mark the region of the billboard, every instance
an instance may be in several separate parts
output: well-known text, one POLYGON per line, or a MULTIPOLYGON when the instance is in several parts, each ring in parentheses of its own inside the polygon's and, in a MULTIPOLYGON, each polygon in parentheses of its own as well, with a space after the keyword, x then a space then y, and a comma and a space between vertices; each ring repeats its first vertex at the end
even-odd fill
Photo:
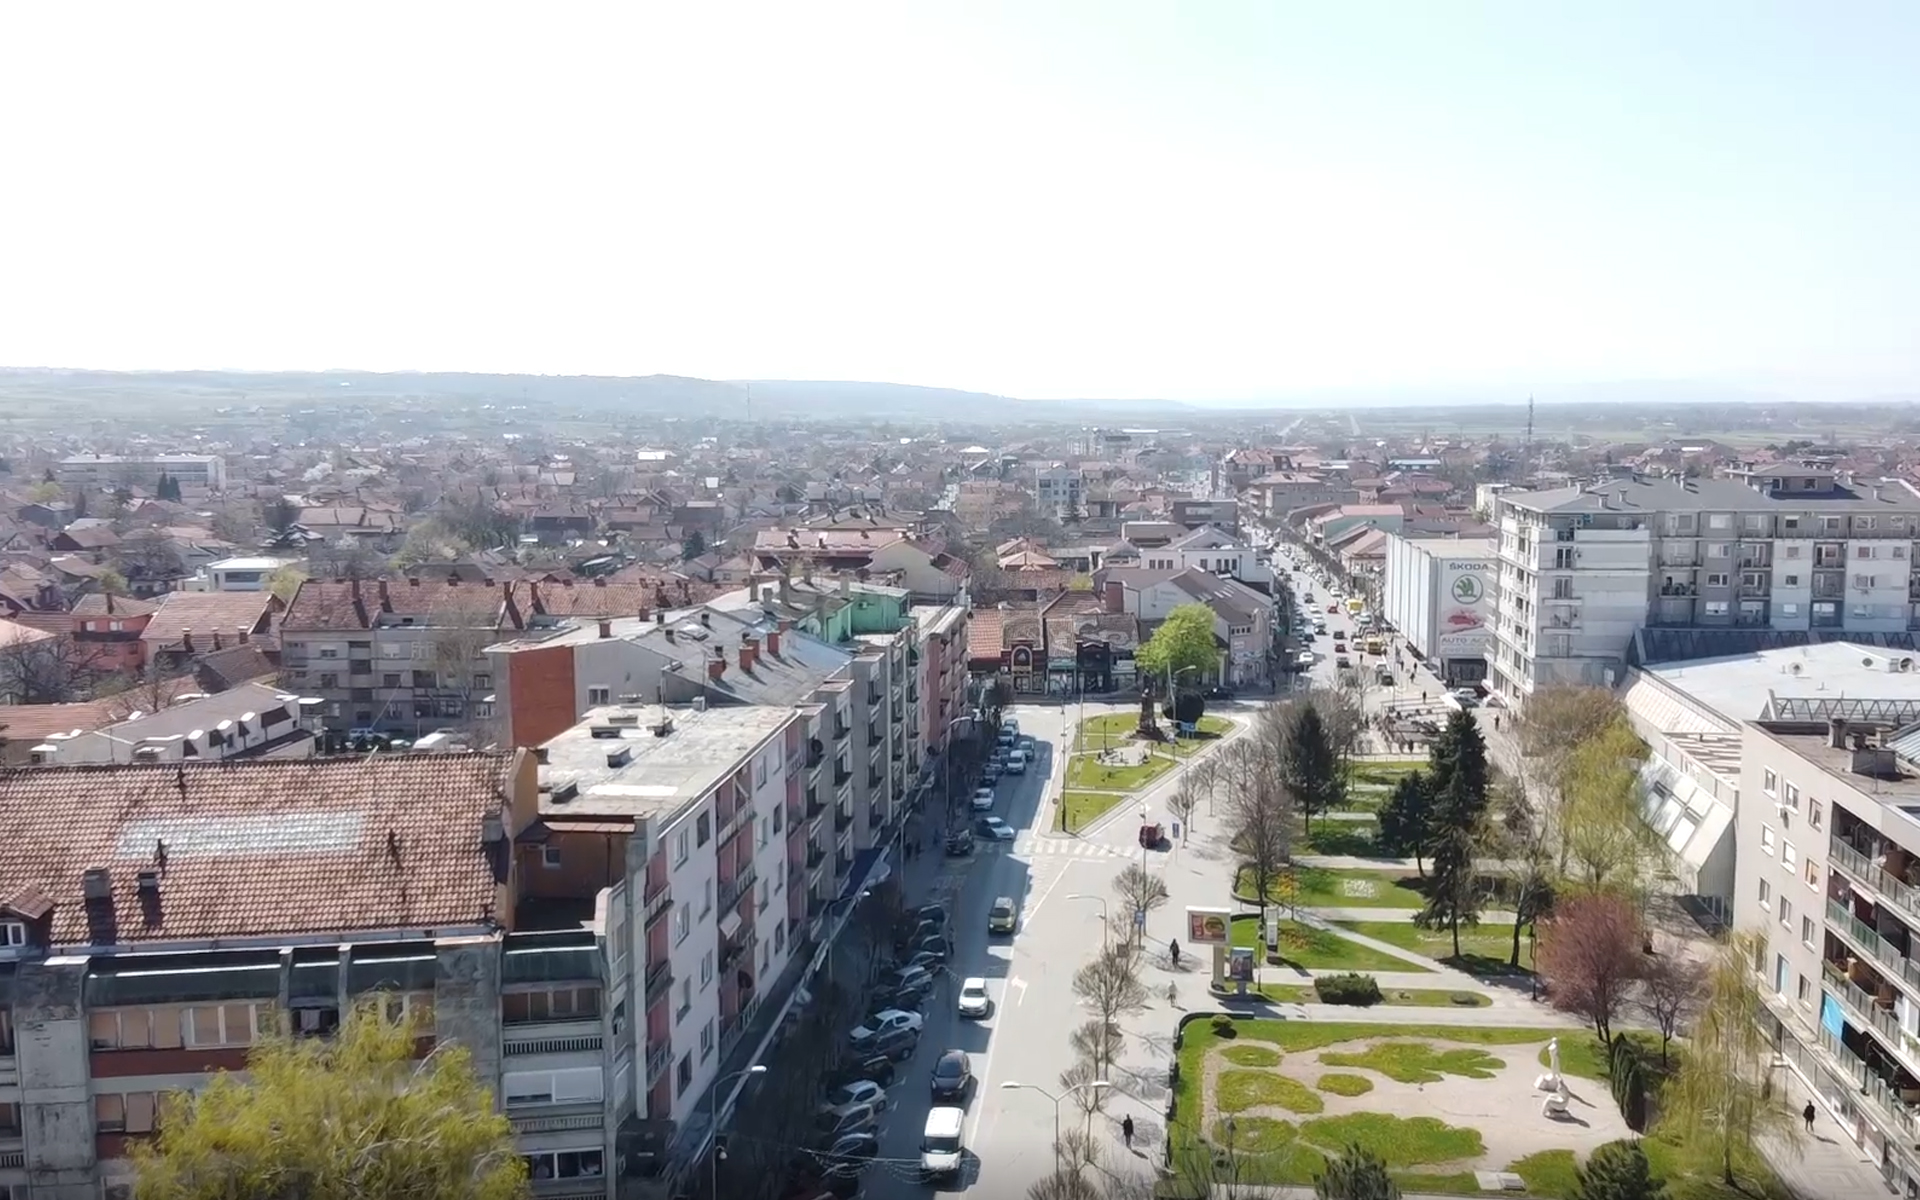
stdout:
POLYGON ((1227 945, 1229 941, 1231 910, 1226 908, 1200 907, 1188 907, 1186 911, 1188 932, 1187 943, 1194 945, 1227 945))
POLYGON ((1435 656, 1442 658, 1481 658, 1492 642, 1490 626, 1493 618, 1494 563, 1483 559, 1442 559, 1440 564, 1435 656))

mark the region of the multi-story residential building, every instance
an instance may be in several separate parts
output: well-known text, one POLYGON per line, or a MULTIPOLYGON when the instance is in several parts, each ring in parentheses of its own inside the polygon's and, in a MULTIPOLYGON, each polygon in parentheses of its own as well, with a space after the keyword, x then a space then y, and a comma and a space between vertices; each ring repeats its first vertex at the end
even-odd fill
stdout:
POLYGON ((1035 487, 1036 507, 1043 514, 1051 516, 1058 514, 1076 516, 1084 511, 1085 499, 1085 474, 1079 467, 1057 462, 1041 464, 1035 470, 1035 487))
POLYGON ((1239 506, 1237 501, 1232 499, 1201 500, 1197 499, 1174 500, 1169 508, 1172 521, 1190 529, 1198 530, 1210 525, 1230 536, 1239 534, 1239 506))
POLYGON ((202 570, 201 577, 188 581, 191 586, 182 590, 224 592, 258 592, 267 590, 274 574, 294 560, 265 556, 242 556, 222 559, 208 563, 202 570))
POLYGON ((1491 539, 1410 538, 1385 533, 1385 552, 1380 591, 1380 613, 1451 686, 1468 686, 1484 678, 1494 616, 1492 582, 1497 574, 1497 549, 1491 539))
POLYGON ((80 455, 63 459, 54 466, 55 481, 66 487, 156 486, 162 474, 180 481, 183 486, 222 491, 226 488, 225 462, 220 456, 192 454, 159 454, 150 456, 80 455))
POLYGON ((1260 476, 1246 485, 1246 493, 1256 510, 1272 521, 1284 520, 1292 511, 1318 505, 1339 505, 1359 502, 1361 494, 1344 479, 1327 480, 1313 474, 1288 471, 1279 471, 1260 476))
POLYGON ((969 639, 970 613, 963 607, 922 605, 912 608, 912 615, 919 627, 918 658, 917 696, 909 694, 909 703, 918 702, 921 743, 929 754, 947 752, 955 726, 969 717, 969 639))
POLYGON ((1158 547, 1140 549, 1138 567, 1154 570, 1189 570, 1229 577, 1258 588, 1270 589, 1273 579, 1271 567, 1259 559, 1255 547, 1222 529, 1210 526, 1203 526, 1158 547))
POLYGON ((414 579, 399 580, 308 580, 302 583, 280 623, 283 669, 287 686, 323 701, 328 728, 419 735, 451 723, 486 723, 492 721, 494 684, 485 649, 500 639, 524 631, 556 628, 565 621, 632 616, 694 599, 687 581, 628 584, 520 581, 468 583, 414 579))
POLYGON ((1745 728, 1734 922, 1762 939, 1752 967, 1764 979, 1775 1049, 1799 1072, 1848 1135, 1878 1164, 1891 1190, 1910 1196, 1920 1187, 1920 938, 1920 743, 1920 680, 1894 659, 1893 673, 1869 693, 1776 699, 1769 717, 1745 728))
POLYGON ((1633 635, 1640 630, 1746 630, 1819 636, 1903 634, 1920 626, 1920 577, 1913 573, 1914 550, 1920 537, 1920 495, 1904 483, 1846 486, 1830 472, 1798 467, 1740 480, 1675 480, 1634 477, 1581 488, 1501 494, 1494 499, 1501 546, 1494 644, 1489 653, 1491 687, 1516 705, 1543 683, 1619 683, 1633 635))
POLYGON ((208 762, 269 755, 287 760, 313 754, 319 725, 318 701, 306 700, 257 683, 248 683, 216 695, 183 698, 156 711, 140 711, 142 689, 121 696, 120 719, 97 729, 56 732, 29 750, 34 765, 56 765, 208 762))
POLYGON ((1154 570, 1111 567, 1094 577, 1108 612, 1132 615, 1145 627, 1155 625, 1184 604, 1205 603, 1214 612, 1216 636, 1226 648, 1223 661, 1215 676, 1220 683, 1242 685, 1265 681, 1272 675, 1274 598, 1238 582, 1192 570, 1154 570))

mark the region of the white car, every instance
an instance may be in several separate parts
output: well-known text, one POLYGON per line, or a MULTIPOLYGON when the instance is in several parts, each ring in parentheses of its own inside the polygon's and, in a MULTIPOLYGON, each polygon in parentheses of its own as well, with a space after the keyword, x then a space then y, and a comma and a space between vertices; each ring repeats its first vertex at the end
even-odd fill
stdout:
POLYGON ((1297 665, 1302 668, 1310 668, 1317 660, 1316 655, 1311 651, 1302 651, 1298 656, 1297 661, 1297 665))
POLYGON ((920 1031, 924 1025, 924 1017, 920 1014, 891 1008, 877 1013, 851 1032, 850 1039, 856 1044, 868 1041, 881 1035, 899 1030, 920 1031))
POLYGON ((1027 753, 1023 750, 1016 749, 1009 754, 1006 765, 1007 773, 1020 776, 1026 772, 1028 763, 1027 753))
POLYGON ((872 1080, 858 1080, 833 1089, 821 1105, 819 1111, 824 1112, 850 1105, 870 1105, 879 1110, 884 1110, 889 1103, 885 1088, 872 1080))
POLYGON ((978 813, 991 812, 996 802, 995 790, 989 787, 981 787, 974 792, 971 800, 972 810, 978 813))
POLYGON ((977 829, 981 836, 998 841, 1013 841, 1017 836, 1017 831, 1010 825, 999 817, 987 816, 977 822, 977 829))
POLYGON ((992 1003, 987 991, 986 979, 978 977, 966 978, 962 983, 957 1002, 957 1011, 962 1018, 984 1019, 990 1012, 992 1003))

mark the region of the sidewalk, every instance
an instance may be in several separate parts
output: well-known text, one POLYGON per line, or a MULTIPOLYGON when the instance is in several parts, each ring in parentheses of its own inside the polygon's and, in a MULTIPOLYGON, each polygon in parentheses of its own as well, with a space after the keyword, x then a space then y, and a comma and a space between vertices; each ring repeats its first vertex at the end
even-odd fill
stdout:
MULTIPOLYGON (((1853 1144, 1826 1107, 1816 1100, 1817 1117, 1812 1138, 1802 1138, 1797 1147, 1767 1143, 1762 1145, 1762 1153, 1788 1187, 1803 1200, 1827 1200, 1843 1196, 1853 1200, 1892 1192, 1864 1152, 1853 1144)), ((1775 1073, 1782 1103, 1792 1112, 1799 1112, 1812 1096, 1803 1079, 1792 1068, 1784 1067, 1775 1073)))

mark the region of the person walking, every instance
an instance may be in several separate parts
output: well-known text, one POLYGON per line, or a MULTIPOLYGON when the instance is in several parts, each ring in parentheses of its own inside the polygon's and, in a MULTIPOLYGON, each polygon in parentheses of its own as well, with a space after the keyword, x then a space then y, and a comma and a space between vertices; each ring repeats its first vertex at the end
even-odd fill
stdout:
MULTIPOLYGON (((1131 1150, 1136 1127, 1130 1114, 1123 1118, 1121 1126, 1125 1148, 1131 1150)), ((1811 1120, 1809 1116, 1809 1126, 1811 1126, 1811 1120)))
POLYGON ((1808 1134, 1813 1133, 1816 1115, 1816 1109, 1811 1099, 1802 1110, 1802 1115, 1808 1134))

